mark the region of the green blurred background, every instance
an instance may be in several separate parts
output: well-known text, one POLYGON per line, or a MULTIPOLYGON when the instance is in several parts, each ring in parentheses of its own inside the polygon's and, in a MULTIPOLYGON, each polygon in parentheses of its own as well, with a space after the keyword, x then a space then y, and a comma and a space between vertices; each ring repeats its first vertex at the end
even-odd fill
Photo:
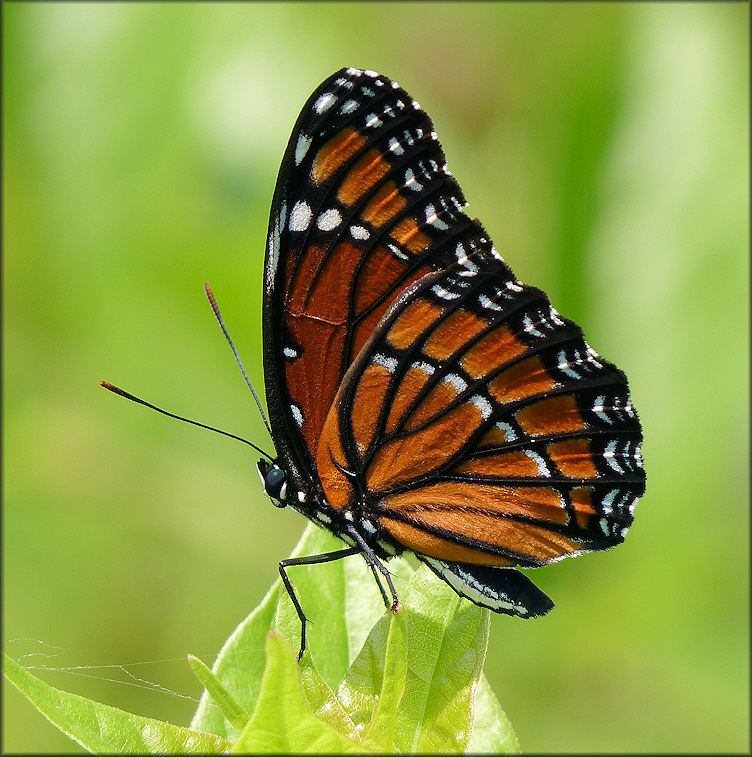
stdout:
MULTIPOLYGON (((618 550, 560 563, 534 576, 558 605, 547 618, 529 622, 494 616, 487 674, 526 751, 748 751, 748 526, 748 59, 749 7, 746 3, 594 4, 353 3, 321 4, 6 4, 3 12, 4 645, 22 664, 61 667, 143 663, 130 672, 188 697, 200 694, 183 656, 190 651, 210 662, 236 624, 258 603, 305 526, 300 516, 270 507, 246 447, 154 414, 101 390, 96 382, 106 378, 160 405, 272 446, 201 290, 210 281, 254 383, 262 387, 260 312, 266 222, 279 163, 299 109, 319 82, 342 66, 370 67, 398 80, 432 116, 454 175, 519 279, 546 289, 559 312, 581 322, 592 346, 627 372, 644 427, 648 487, 629 538, 618 550)), ((51 684, 140 713, 187 724, 195 706, 192 700, 75 675, 118 677, 118 670, 41 673, 51 684)), ((81 751, 6 685, 3 744, 5 752, 81 751)))

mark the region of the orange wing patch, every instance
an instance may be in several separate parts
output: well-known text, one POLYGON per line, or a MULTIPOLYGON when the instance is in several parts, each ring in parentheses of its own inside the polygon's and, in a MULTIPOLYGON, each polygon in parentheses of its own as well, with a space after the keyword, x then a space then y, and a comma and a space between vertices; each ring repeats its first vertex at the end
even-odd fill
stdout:
POLYGON ((501 446, 516 439, 511 429, 497 423, 489 429, 477 443, 478 448, 484 448, 501 446))
POLYGON ((541 475, 537 463, 522 451, 514 451, 472 458, 459 466, 455 469, 457 473, 472 475, 472 474, 502 477, 537 477, 541 475))
POLYGON ((424 334, 428 326, 438 320, 442 315, 444 311, 439 307, 422 298, 418 298, 408 305, 387 332, 386 338, 390 345, 397 349, 404 349, 411 345, 424 334))
POLYGON ((598 472, 594 463, 589 441, 585 439, 573 439, 550 444, 547 448, 548 455, 563 475, 575 478, 596 478, 598 472))
POLYGON ((384 183, 367 205, 362 215, 363 219, 371 224, 375 227, 380 227, 403 210, 406 205, 406 200, 400 195, 397 185, 391 180, 384 183))
POLYGON ((355 394, 354 403, 360 411, 352 416, 352 425, 354 438, 358 451, 362 454, 369 446, 374 436, 385 396, 390 384, 391 374, 387 368, 373 362, 365 370, 359 380, 355 394))
POLYGON ((478 428, 482 421, 481 411, 472 403, 464 403, 441 415, 433 424, 406 436, 391 439, 378 449, 367 471, 367 487, 370 492, 377 492, 407 482, 438 469, 460 450, 474 430, 478 428))
POLYGON ((379 519, 380 525, 396 540, 409 549, 415 552, 447 561, 494 566, 508 566, 515 565, 514 561, 502 556, 489 554, 470 547, 460 545, 426 532, 418 527, 385 516, 379 519))
POLYGON ((285 378, 292 398, 305 409, 304 420, 301 430, 312 456, 315 455, 319 442, 319 437, 340 380, 340 364, 334 360, 321 360, 320 355, 341 354, 346 340, 346 326, 329 324, 315 318, 302 316, 287 319, 291 335, 296 343, 306 345, 306 349, 298 359, 284 363, 285 378), (331 396, 316 397, 318 401, 313 401, 310 395, 314 386, 332 387, 331 396))
POLYGON ((398 259, 393 253, 383 246, 378 246, 368 254, 364 261, 356 279, 354 304, 356 317, 360 315, 365 310, 372 305, 393 286, 394 282, 403 277, 407 266, 405 262, 398 259), (362 282, 366 282, 367 286, 362 282))
POLYGON ((362 148, 369 140, 353 128, 349 127, 344 129, 328 142, 320 148, 313 162, 311 173, 312 180, 317 185, 321 185, 362 148))
POLYGON ((308 248, 300 263, 300 267, 296 267, 296 261, 292 261, 292 255, 288 259, 288 268, 287 272, 288 282, 285 303, 287 311, 293 314, 299 314, 304 312, 308 298, 310 287, 327 254, 327 248, 322 246, 308 248))
MULTIPOLYGON (((472 509, 481 510, 490 515, 524 517, 563 524, 567 522, 568 515, 561 495, 555 490, 547 486, 527 486, 523 487, 499 486, 489 483, 478 483, 449 481, 434 484, 411 491, 389 496, 383 502, 388 511, 404 511, 410 513, 427 509, 455 509, 460 512, 472 509)), ((505 521, 499 518, 497 528, 506 528, 505 521)))
POLYGON ((490 392, 499 402, 506 403, 537 395, 555 388, 557 384, 549 374, 539 357, 530 357, 501 372, 489 385, 490 392))
POLYGON ((389 414, 386 425, 386 432, 391 433, 407 411, 413 401, 419 394, 429 379, 432 372, 421 367, 413 365, 407 371, 403 377, 396 392, 389 414))
POLYGON ((432 389, 424 400, 418 405, 405 422, 405 430, 413 430, 445 412, 454 402, 464 388, 462 383, 457 383, 445 378, 432 389))
POLYGON ((527 347, 514 336, 508 326, 502 326, 495 329, 484 337, 465 354, 461 361, 462 368, 472 377, 478 379, 486 375, 495 368, 503 365, 527 351, 527 347))
POLYGON ((391 236, 397 243, 401 244, 412 252, 417 254, 423 251, 430 245, 431 241, 430 237, 420 230, 418 224, 414 218, 406 218, 397 225, 391 232, 391 236))
POLYGON ((543 399, 518 411, 516 417, 521 429, 531 435, 547 435, 560 434, 585 429, 586 426, 578 409, 576 399, 570 395, 561 396, 543 399))
POLYGON ((558 493, 548 488, 525 487, 521 490, 512 488, 449 483, 430 486, 416 491, 390 497, 383 503, 388 509, 379 521, 390 534, 408 549, 443 560, 466 562, 473 564, 523 564, 528 561, 546 563, 583 548, 578 541, 553 531, 549 527, 511 519, 515 515, 536 518, 546 522, 567 523, 568 515, 558 493), (479 543, 478 548, 458 544, 429 532, 438 529, 479 543), (498 553, 519 554, 521 559, 501 557, 509 562, 494 562, 502 556, 498 553), (390 511, 403 513, 400 519, 390 516, 390 511), (466 503, 474 493, 472 506, 466 503))
POLYGON ((577 523, 580 528, 587 529, 590 523, 590 518, 598 513, 592 505, 592 490, 587 487, 581 487, 572 490, 570 493, 570 499, 575 512, 575 518, 577 523))
POLYGON ((324 424, 318 446, 317 463, 318 474, 326 496, 327 502, 333 507, 341 509, 346 507, 351 503, 355 495, 351 480, 336 467, 334 460, 343 468, 347 468, 347 459, 341 444, 339 429, 339 415, 336 404, 331 409, 324 424))
POLYGON ((463 309, 459 309, 439 324, 426 343, 423 350, 426 355, 438 360, 445 360, 456 352, 474 337, 481 333, 488 325, 486 321, 463 309))
POLYGON ((349 290, 362 256, 361 251, 351 243, 339 242, 324 258, 317 249, 311 264, 317 266, 308 270, 308 258, 304 260, 305 269, 301 270, 301 277, 294 290, 295 302, 290 304, 290 312, 295 313, 299 312, 298 304, 304 296, 304 313, 330 323, 344 323, 349 315, 349 302, 347 298, 335 296, 342 289, 349 290))
POLYGON ((345 205, 350 206, 360 199, 373 187, 390 172, 391 168, 378 150, 371 148, 358 160, 345 177, 338 191, 337 199, 345 205))

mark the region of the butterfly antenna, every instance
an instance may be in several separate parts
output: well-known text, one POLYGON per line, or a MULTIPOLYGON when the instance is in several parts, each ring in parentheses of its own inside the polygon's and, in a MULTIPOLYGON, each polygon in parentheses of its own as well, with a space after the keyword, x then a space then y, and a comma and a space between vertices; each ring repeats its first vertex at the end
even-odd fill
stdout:
POLYGON ((255 450, 266 457, 271 461, 272 459, 270 455, 251 442, 241 437, 214 427, 168 412, 125 391, 107 381, 101 381, 99 385, 125 398, 145 406, 167 416, 177 419, 226 436, 242 442, 250 446, 255 450))
POLYGON ((205 292, 218 322, 232 350, 238 365, 247 384, 251 391, 261 415, 263 421, 271 438, 272 434, 269 422, 254 388, 248 376, 233 342, 226 327, 222 316, 212 291, 208 283, 204 283, 205 292))

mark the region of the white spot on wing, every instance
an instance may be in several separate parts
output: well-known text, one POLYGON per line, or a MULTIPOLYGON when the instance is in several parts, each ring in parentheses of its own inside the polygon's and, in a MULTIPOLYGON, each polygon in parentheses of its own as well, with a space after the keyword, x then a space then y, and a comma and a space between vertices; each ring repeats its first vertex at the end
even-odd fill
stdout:
POLYGON ((330 231, 336 228, 341 223, 342 219, 340 212, 336 209, 329 209, 320 215, 317 221, 318 228, 323 231, 330 231))
POLYGON ((295 403, 290 405, 291 412, 295 421, 299 427, 302 427, 304 422, 304 418, 301 410, 295 403))
POLYGON ((350 227, 350 232, 355 239, 366 240, 370 238, 370 232, 363 226, 354 225, 350 227))
POLYGON ((459 594, 482 606, 497 610, 511 610, 521 615, 529 614, 527 608, 519 603, 515 604, 507 594, 499 591, 494 587, 482 582, 468 570, 457 564, 450 564, 425 556, 421 559, 426 562, 459 594))
POLYGON ((514 428, 511 424, 504 422, 500 421, 496 423, 496 427, 500 430, 505 434, 504 442, 510 442, 516 440, 518 436, 514 428))
POLYGON ((356 100, 352 99, 348 99, 340 108, 340 114, 345 115, 350 113, 354 111, 358 108, 359 104, 356 100))
POLYGON ((557 368, 567 375, 573 378, 578 380, 581 378, 580 374, 571 368, 571 364, 567 360, 566 354, 563 349, 558 355, 558 361, 557 368))
POLYGON ((532 450, 527 449, 523 450, 526 455, 536 463, 540 475, 544 477, 550 477, 551 473, 545 461, 541 455, 532 450))
POLYGON ((390 151, 397 155, 401 155, 404 153, 404 149, 399 141, 395 137, 391 137, 388 144, 390 151))
POLYGON ((479 301, 482 307, 488 309, 496 311, 501 311, 503 308, 492 300, 486 295, 481 293, 479 296, 479 301))
POLYGON ((295 161, 296 165, 300 165, 308 150, 312 141, 311 137, 302 133, 299 136, 296 146, 295 153, 295 161))
POLYGON ((435 372, 434 366, 426 362, 422 361, 411 363, 411 367, 415 368, 421 371, 430 376, 435 372))
POLYGON ((439 217, 433 204, 429 204, 426 208, 426 219, 427 223, 433 225, 437 228, 441 230, 448 230, 449 226, 443 221, 439 217))
POLYGON ((408 255, 403 252, 395 245, 391 243, 387 244, 388 249, 394 253, 394 255, 403 260, 407 260, 409 259, 408 255))
POLYGON ((624 473, 624 470, 616 460, 617 452, 616 453, 617 440, 611 440, 606 447, 603 456, 609 466, 618 473, 624 473))
POLYGON ((405 172, 405 186, 409 188, 413 191, 421 191, 425 186, 418 182, 412 169, 408 168, 405 172))
POLYGON ((481 395, 474 395, 468 400, 479 408, 483 421, 487 420, 490 416, 492 412, 492 406, 489 400, 481 395))
POLYGON ((306 201, 300 200, 294 206, 290 215, 289 227, 290 231, 297 232, 305 231, 309 226, 312 216, 312 210, 306 201))
POLYGON ((317 99, 314 105, 314 109, 318 115, 323 113, 331 107, 336 101, 336 97, 331 93, 324 93, 317 99))
POLYGON ((373 358, 373 362, 386 368, 390 373, 394 373, 396 369, 397 365, 397 359, 393 357, 388 357, 378 352, 373 358))
POLYGON ((460 297, 460 293, 456 292, 452 292, 446 289, 440 285, 438 283, 432 287, 432 291, 439 297, 443 299, 449 300, 453 300, 460 297))
POLYGON ((606 408, 604 404, 605 400, 605 395, 600 395, 596 397, 593 407, 593 411, 599 418, 612 426, 613 422, 605 412, 606 408))
POLYGON ((459 393, 463 392, 467 387, 467 382, 461 377, 457 374, 450 373, 446 375, 443 381, 449 384, 459 393))
POLYGON ((534 336, 539 337, 543 337, 544 335, 541 331, 536 328, 536 324, 534 324, 530 315, 526 314, 523 318, 523 327, 526 332, 534 336))

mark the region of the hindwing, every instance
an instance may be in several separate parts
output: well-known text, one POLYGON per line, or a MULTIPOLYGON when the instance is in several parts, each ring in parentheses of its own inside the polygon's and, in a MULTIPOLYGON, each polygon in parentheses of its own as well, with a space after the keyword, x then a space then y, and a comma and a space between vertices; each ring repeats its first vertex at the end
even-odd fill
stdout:
POLYGON ((318 467, 326 496, 335 507, 366 511, 395 543, 423 555, 446 561, 498 566, 539 566, 578 552, 607 548, 622 541, 633 519, 634 504, 644 490, 639 423, 631 404, 624 374, 589 347, 577 325, 559 316, 544 293, 515 281, 488 243, 450 268, 420 280, 394 304, 347 373, 325 425, 318 449, 318 467))

